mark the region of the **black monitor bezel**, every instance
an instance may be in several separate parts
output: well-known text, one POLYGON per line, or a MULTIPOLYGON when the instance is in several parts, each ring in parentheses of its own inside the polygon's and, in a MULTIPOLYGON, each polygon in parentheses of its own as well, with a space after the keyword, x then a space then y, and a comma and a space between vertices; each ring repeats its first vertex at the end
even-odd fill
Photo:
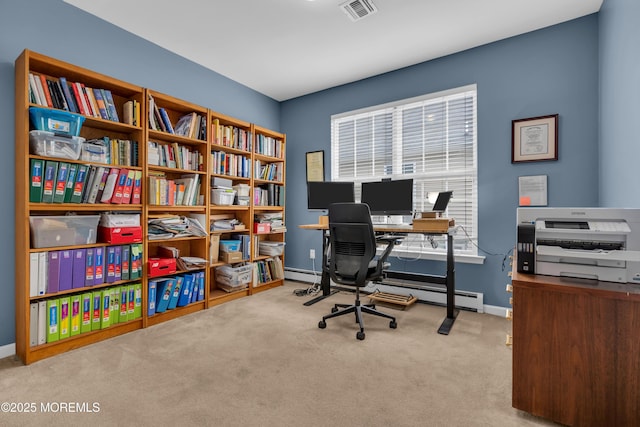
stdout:
MULTIPOLYGON (((345 202, 355 202, 355 186, 354 182, 344 181, 307 181, 307 210, 314 210, 327 211, 330 203, 345 202), (319 187, 323 186, 327 189, 331 188, 335 191, 338 187, 343 188, 350 187, 351 193, 351 197, 342 198, 342 197, 337 198, 329 203, 320 204, 312 200, 313 194, 310 187, 315 186, 319 187)), ((333 192, 334 195, 340 194, 344 195, 344 193, 333 192)))
POLYGON ((432 210, 435 212, 444 212, 447 208, 453 193, 453 191, 446 191, 442 192, 439 192, 436 200, 433 206, 432 210))
POLYGON ((413 179, 405 179, 393 180, 385 179, 381 181, 374 181, 362 182, 361 187, 361 202, 368 204, 372 215, 412 215, 414 209, 413 204, 413 194, 414 188, 413 183, 413 179), (410 189, 406 195, 411 195, 407 198, 410 203, 401 208, 397 208, 397 206, 389 206, 382 208, 378 205, 371 206, 372 200, 366 189, 367 187, 376 189, 377 190, 370 194, 375 194, 379 196, 386 193, 400 191, 404 192, 410 189), (401 185, 406 185, 406 187, 402 189, 401 185))

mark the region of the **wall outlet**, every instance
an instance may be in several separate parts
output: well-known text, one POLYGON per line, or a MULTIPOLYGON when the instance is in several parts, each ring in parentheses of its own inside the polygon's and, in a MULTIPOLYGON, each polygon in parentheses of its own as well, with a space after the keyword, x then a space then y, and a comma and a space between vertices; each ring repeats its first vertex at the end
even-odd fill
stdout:
POLYGON ((315 249, 310 249, 309 256, 310 259, 315 259, 315 249))

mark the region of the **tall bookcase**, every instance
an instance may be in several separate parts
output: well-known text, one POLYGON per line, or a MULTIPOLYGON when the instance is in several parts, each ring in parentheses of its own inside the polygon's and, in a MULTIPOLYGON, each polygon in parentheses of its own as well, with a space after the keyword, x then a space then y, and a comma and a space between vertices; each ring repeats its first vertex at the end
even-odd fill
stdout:
MULTIPOLYGON (((78 347, 138 329, 143 326, 143 317, 123 322, 44 344, 36 342, 32 328, 33 316, 30 312, 32 304, 43 302, 47 303, 78 295, 107 290, 119 285, 123 286, 132 283, 141 283, 141 279, 106 283, 95 281, 93 285, 52 292, 46 289, 42 295, 32 296, 30 270, 32 256, 43 255, 47 257, 56 252, 83 250, 106 250, 108 245, 104 243, 72 245, 35 249, 30 238, 30 217, 59 216, 72 212, 83 218, 87 215, 98 215, 103 212, 113 212, 124 211, 142 214, 142 204, 60 203, 30 202, 30 168, 34 160, 53 163, 59 166, 64 163, 71 165, 88 167, 96 163, 79 160, 71 160, 30 154, 29 132, 30 128, 29 107, 40 107, 30 101, 29 82, 30 74, 54 82, 61 78, 93 88, 109 90, 112 95, 115 109, 120 119, 124 116, 125 101, 136 101, 138 106, 144 106, 144 90, 140 87, 29 51, 25 50, 15 62, 16 87, 16 102, 15 106, 16 128, 15 230, 16 286, 16 353, 26 364, 78 347)), ((79 135, 87 139, 104 138, 143 142, 145 133, 143 126, 139 123, 132 125, 116 121, 86 115, 79 135)), ((140 165, 145 161, 142 155, 136 164, 126 168, 136 171, 142 171, 140 165)), ((46 175, 40 185, 47 186, 46 175)))
MULTIPOLYGON (((283 284, 284 253, 261 254, 260 241, 285 245, 285 228, 280 227, 265 233, 256 231, 255 222, 266 214, 276 214, 284 225, 285 150, 286 136, 165 94, 141 87, 25 49, 15 63, 16 85, 16 196, 15 245, 16 267, 16 354, 27 364, 86 345, 166 321, 283 284), (138 277, 101 283, 32 295, 31 261, 48 252, 110 250, 110 244, 102 243, 44 247, 34 246, 30 228, 30 217, 74 215, 83 219, 106 213, 139 214, 143 240, 139 247, 138 277), (71 160, 34 154, 29 148, 30 124, 29 107, 43 107, 29 94, 30 74, 55 82, 63 78, 69 82, 110 91, 117 120, 85 112, 80 134, 84 138, 136 142, 135 155, 126 155, 128 164, 103 164, 95 159, 71 160), (140 200, 129 204, 50 202, 30 201, 31 165, 35 161, 73 164, 75 168, 127 169, 140 179, 140 200), (135 292, 136 311, 107 325, 51 342, 36 342, 33 335, 34 305, 98 292, 111 296, 110 309, 117 309, 118 291, 135 292), (164 246, 179 249, 180 255, 203 258, 210 261, 201 271, 204 278, 204 298, 161 313, 149 314, 149 282, 158 279, 149 274, 149 260, 160 256, 164 246), (195 236, 149 238, 151 221, 170 217, 190 217, 198 219, 205 228, 205 232, 195 236), (235 290, 222 286, 215 270, 222 266, 254 266, 252 281, 248 286, 235 290), (218 257, 219 240, 242 238, 246 244, 241 265, 218 257), (213 187, 215 178, 227 179, 244 197, 232 205, 220 204, 213 187), (226 230, 208 229, 217 218, 231 218, 244 225, 242 229, 226 230), (190 197, 163 196, 168 188, 184 188, 191 179, 198 181, 190 197), (124 120, 125 116, 135 117, 135 121, 124 120), (130 115, 130 107, 134 104, 134 114, 130 115)), ((193 272, 179 270, 159 277, 175 277, 193 272)), ((66 109, 44 106, 53 112, 66 109)))

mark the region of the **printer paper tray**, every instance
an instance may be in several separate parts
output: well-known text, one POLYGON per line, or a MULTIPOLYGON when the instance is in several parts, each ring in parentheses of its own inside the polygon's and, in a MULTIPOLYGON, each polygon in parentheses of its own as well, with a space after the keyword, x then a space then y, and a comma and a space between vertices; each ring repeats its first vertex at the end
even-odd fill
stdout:
POLYGON ((570 258, 596 260, 611 261, 621 261, 640 262, 640 251, 593 251, 579 250, 565 249, 558 246, 547 246, 540 245, 536 246, 537 255, 558 257, 565 258, 570 258))

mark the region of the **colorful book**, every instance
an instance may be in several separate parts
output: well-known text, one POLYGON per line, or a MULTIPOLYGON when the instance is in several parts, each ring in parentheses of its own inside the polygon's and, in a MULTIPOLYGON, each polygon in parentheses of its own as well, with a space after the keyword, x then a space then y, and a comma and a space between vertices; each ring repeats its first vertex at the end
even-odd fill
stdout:
POLYGON ((110 318, 112 326, 119 323, 119 309, 120 287, 117 286, 110 288, 111 294, 111 302, 110 318))
POLYGON ((116 281, 115 276, 115 246, 108 246, 106 249, 106 282, 109 283, 116 281))
POLYGON ((132 170, 129 170, 127 175, 123 189, 122 197, 121 202, 123 204, 130 204, 131 202, 135 176, 136 171, 132 170))
POLYGON ((75 289, 81 288, 85 286, 86 260, 86 249, 82 248, 83 249, 74 249, 73 252, 72 279, 72 288, 75 289))
POLYGON ((129 280, 130 276, 130 245, 122 245, 121 248, 121 257, 120 255, 121 263, 121 280, 129 280))
POLYGON ((185 274, 184 276, 183 283, 177 302, 176 306, 179 307, 185 306, 189 304, 191 299, 191 294, 193 291, 194 280, 193 279, 193 274, 185 274))
POLYGON ((122 280, 122 247, 120 246, 115 246, 114 249, 114 277, 115 281, 119 281, 122 280))
POLYGON ((73 195, 75 182, 76 177, 79 165, 74 163, 70 163, 68 168, 67 177, 67 181, 65 187, 63 202, 66 203, 70 203, 73 195))
POLYGON ((184 284, 184 276, 180 275, 174 278, 175 284, 172 293, 171 298, 167 307, 167 309, 174 309, 177 307, 177 303, 182 289, 184 284))
POLYGON ((86 248, 86 254, 85 261, 86 259, 85 272, 85 286, 94 286, 94 277, 95 273, 94 264, 94 248, 86 248))
POLYGON ((77 294, 70 297, 70 309, 71 313, 70 318, 70 328, 69 335, 72 336, 80 334, 81 330, 81 321, 82 317, 81 310, 81 295, 77 294))
POLYGON ((77 105, 69 87, 69 84, 65 77, 59 77, 59 82, 61 87, 68 106, 70 111, 74 113, 78 113, 79 111, 77 105))
POLYGON ((65 162, 59 162, 56 176, 56 180, 54 188, 53 201, 55 203, 63 203, 67 182, 67 174, 69 166, 69 163, 65 162))
POLYGON ((58 161, 47 160, 45 164, 44 179, 42 199, 42 202, 47 203, 53 203, 54 194, 55 188, 55 182, 57 175, 58 165, 58 161))
POLYGON ((132 284, 127 286, 127 290, 128 294, 127 299, 127 320, 133 320, 136 318, 134 317, 135 311, 135 286, 132 284))
POLYGON ((59 292, 60 266, 60 259, 61 261, 60 251, 48 251, 48 264, 47 293, 50 294, 59 292))
POLYGON ((94 285, 99 285, 105 283, 104 269, 105 267, 105 248, 100 246, 94 248, 94 285))
POLYGON ((38 203, 42 202, 43 192, 43 173, 45 166, 44 160, 40 159, 31 159, 30 178, 30 196, 29 201, 33 203, 38 203))
POLYGON ((73 250, 60 250, 60 261, 59 284, 59 291, 63 291, 70 290, 73 288, 73 254, 73 250))
POLYGON ((59 326, 60 320, 59 303, 59 299, 48 299, 47 302, 47 329, 46 342, 49 343, 57 341, 60 339, 60 333, 59 326))
POLYGON ((94 291, 92 294, 92 307, 91 326, 91 330, 97 330, 101 329, 102 315, 102 291, 94 291))
POLYGON ((134 286, 134 311, 133 318, 136 319, 142 317, 142 284, 140 283, 136 283, 132 286, 134 286))
POLYGON ((101 197, 99 201, 102 203, 111 203, 113 195, 118 179, 120 168, 111 168, 105 184, 104 190, 101 197))
POLYGON ((110 90, 105 89, 104 92, 104 98, 106 102, 106 106, 107 110, 110 120, 114 121, 119 122, 119 118, 117 112, 112 94, 110 90))
POLYGON ((158 283, 165 279, 149 279, 148 282, 148 297, 147 312, 147 316, 153 316, 156 312, 157 295, 158 283))
POLYGON ((116 204, 121 204, 123 199, 124 188, 128 174, 128 169, 122 168, 119 172, 111 201, 111 203, 116 204))
POLYGON ((92 328, 93 302, 93 295, 89 292, 81 295, 81 333, 91 332, 92 328))
POLYGON ((157 298, 156 307, 156 313, 161 313, 167 310, 168 305, 172 295, 175 284, 175 279, 171 278, 169 279, 165 279, 159 282, 158 281, 156 294, 157 298))
POLYGON ((111 289, 106 289, 102 291, 102 302, 101 328, 103 329, 109 327, 111 324, 111 320, 110 316, 111 312, 111 289))
POLYGON ((140 204, 141 202, 141 185, 142 171, 136 170, 135 172, 134 179, 134 183, 133 187, 131 200, 131 204, 140 204))
POLYGON ((128 321, 128 286, 120 286, 120 300, 119 302, 120 306, 119 315, 119 319, 120 323, 128 321))
POLYGON ((70 335, 70 300, 69 296, 59 298, 60 310, 60 324, 59 328, 60 332, 60 339, 68 338, 70 335))
POLYGON ((88 171, 89 167, 88 165, 80 164, 74 181, 73 191, 70 200, 71 203, 81 203, 88 171))
POLYGON ((98 111, 102 119, 109 120, 109 115, 108 117, 106 106, 101 90, 99 89, 94 88, 93 90, 94 98, 95 98, 98 109, 98 111))

